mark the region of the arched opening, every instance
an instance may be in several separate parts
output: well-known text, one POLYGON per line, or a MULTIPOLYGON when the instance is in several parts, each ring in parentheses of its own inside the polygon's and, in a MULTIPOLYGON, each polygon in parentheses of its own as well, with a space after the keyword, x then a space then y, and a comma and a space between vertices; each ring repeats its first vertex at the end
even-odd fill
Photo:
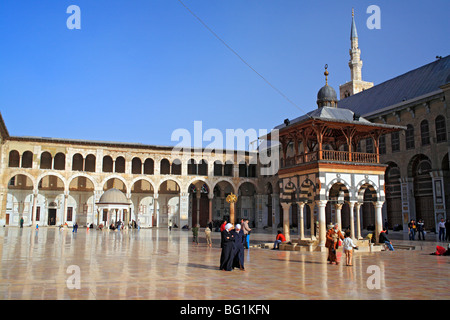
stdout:
POLYGON ((118 173, 125 173, 125 158, 121 156, 120 156, 116 158, 115 163, 115 172, 118 173))
POLYGON ((239 186, 237 196, 238 194, 238 200, 236 204, 236 211, 235 215, 239 220, 239 222, 241 218, 249 219, 249 223, 250 227, 255 227, 256 219, 255 205, 255 201, 256 189, 254 184, 249 182, 245 182, 239 186))
POLYGON ((398 230, 400 226, 403 226, 402 211, 401 188, 401 176, 400 169, 396 163, 390 162, 386 170, 385 177, 385 189, 386 203, 388 226, 389 229, 394 229, 394 226, 398 230))
POLYGON ((207 176, 208 174, 208 165, 206 161, 206 160, 203 159, 199 162, 198 167, 198 175, 203 176, 207 176))
POLYGON ((66 158, 64 153, 57 153, 54 158, 54 163, 53 165, 55 170, 65 170, 65 164, 66 158))
POLYGON ((113 162, 112 157, 108 156, 105 156, 103 157, 102 172, 113 172, 113 162))
POLYGON ((52 169, 52 156, 48 151, 47 153, 46 151, 42 153, 40 159, 40 169, 52 169))
POLYGON ((216 160, 215 162, 214 160, 214 166, 213 170, 214 172, 214 176, 223 176, 223 166, 221 161, 216 160))
POLYGON ((197 175, 197 165, 195 160, 194 159, 190 159, 187 164, 187 171, 188 175, 197 175))
POLYGON ((415 206, 416 207, 415 216, 409 217, 416 220, 423 219, 425 229, 429 230, 435 227, 433 189, 432 178, 430 174, 432 167, 430 159, 424 155, 419 155, 412 160, 412 172, 415 206))
POLYGON ((25 151, 22 155, 22 168, 32 168, 33 160, 33 153, 30 151, 25 151))
POLYGON ((124 193, 125 194, 127 193, 127 189, 125 183, 120 179, 116 178, 112 178, 108 180, 107 180, 103 186, 103 191, 106 191, 110 189, 117 189, 124 193))
POLYGON ((9 167, 17 167, 17 169, 20 165, 20 156, 19 152, 15 150, 11 150, 9 154, 8 168, 9 167))
POLYGON ((154 160, 150 158, 147 158, 144 163, 144 174, 149 175, 153 175, 154 173, 154 160))
POLYGON ((247 169, 247 165, 246 162, 242 161, 243 162, 239 163, 239 177, 247 177, 248 175, 247 169))
POLYGON ((209 221, 209 198, 208 200, 209 189, 207 185, 204 181, 199 180, 194 182, 189 186, 190 210, 191 214, 190 225, 195 227, 198 223, 201 227, 205 227, 209 221))
POLYGON ((5 225, 19 225, 22 218, 25 225, 29 225, 31 221, 32 217, 33 193, 33 183, 31 179, 25 175, 20 174, 13 176, 8 182, 7 189, 6 201, 7 201, 5 217, 5 225))
POLYGON ((135 158, 132 159, 132 174, 141 174, 142 172, 142 162, 140 158, 135 157, 135 158))
POLYGON ((160 163, 160 174, 167 175, 171 174, 170 173, 171 167, 170 162, 166 159, 162 159, 160 163))
POLYGON ((233 167, 234 165, 232 161, 231 160, 227 160, 225 163, 224 168, 224 173, 223 175, 227 177, 233 177, 233 167))
POLYGON ((94 207, 95 203, 94 190, 94 185, 93 181, 89 178, 85 176, 79 176, 72 179, 69 184, 69 196, 67 199, 67 211, 65 214, 65 221, 70 225, 76 222, 80 226, 84 226, 90 223, 94 222, 94 207))
POLYGON ((76 154, 74 154, 72 160, 72 171, 83 171, 84 164, 84 160, 82 155, 78 153, 76 154))
POLYGON ((215 227, 219 227, 221 223, 225 220, 229 221, 230 210, 229 212, 230 205, 226 201, 226 197, 232 193, 236 193, 231 183, 227 181, 223 180, 216 183, 214 187, 213 192, 214 196, 212 206, 212 219, 215 227))
POLYGON ((154 190, 153 185, 148 181, 143 179, 139 179, 133 184, 131 188, 131 199, 132 205, 130 215, 130 220, 134 226, 138 221, 141 226, 153 226, 153 215, 156 219, 155 207, 154 190))
POLYGON ((39 217, 41 222, 50 226, 55 225, 59 225, 63 223, 64 217, 64 195, 65 185, 63 181, 58 176, 52 175, 47 175, 42 178, 38 183, 39 195, 43 196, 43 209, 40 213, 44 215, 44 217, 39 217))
POLYGON ((174 175, 181 175, 182 165, 181 160, 177 159, 174 159, 172 163, 171 170, 171 174, 174 175))
POLYGON ((86 156, 85 163, 85 171, 88 172, 95 172, 96 170, 96 158, 94 155, 90 154, 86 156))
POLYGON ((167 226, 170 219, 174 225, 180 226, 180 186, 176 181, 172 180, 166 180, 159 186, 157 204, 159 207, 157 214, 153 223, 153 226, 167 226))

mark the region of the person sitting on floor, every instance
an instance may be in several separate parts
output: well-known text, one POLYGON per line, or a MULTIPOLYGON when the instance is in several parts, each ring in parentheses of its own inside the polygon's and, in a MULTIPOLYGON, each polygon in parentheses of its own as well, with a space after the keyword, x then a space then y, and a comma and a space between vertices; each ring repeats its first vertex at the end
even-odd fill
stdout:
POLYGON ((379 243, 382 244, 386 244, 388 247, 390 251, 394 251, 394 249, 391 241, 387 238, 386 233, 386 229, 384 229, 380 232, 379 239, 379 243))
POLYGON ((278 249, 279 251, 279 244, 281 243, 285 243, 286 241, 286 239, 284 235, 283 235, 281 231, 278 231, 278 233, 275 241, 273 246, 273 250, 277 250, 278 249))

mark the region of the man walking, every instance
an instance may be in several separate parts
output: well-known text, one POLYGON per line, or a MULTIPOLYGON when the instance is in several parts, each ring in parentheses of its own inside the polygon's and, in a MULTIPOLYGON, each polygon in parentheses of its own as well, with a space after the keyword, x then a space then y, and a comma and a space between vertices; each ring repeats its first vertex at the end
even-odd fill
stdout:
POLYGON ((248 224, 249 220, 247 219, 241 219, 241 227, 244 233, 245 239, 244 245, 246 249, 249 249, 249 240, 251 229, 248 224))

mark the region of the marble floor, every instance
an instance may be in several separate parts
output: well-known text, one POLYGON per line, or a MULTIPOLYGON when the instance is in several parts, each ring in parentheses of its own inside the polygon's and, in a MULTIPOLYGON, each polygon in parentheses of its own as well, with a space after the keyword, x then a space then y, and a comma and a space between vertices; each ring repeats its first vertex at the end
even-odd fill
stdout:
MULTIPOLYGON (((0 279, 0 299, 63 300, 130 300, 139 299, 162 300, 224 300, 233 299, 268 300, 316 299, 362 300, 395 299, 450 299, 450 258, 429 255, 438 243, 433 241, 422 242, 416 251, 398 250, 392 252, 362 253, 355 252, 353 266, 348 268, 342 261, 338 266, 327 264, 327 254, 318 252, 294 252, 252 248, 245 252, 246 271, 223 272, 218 270, 220 254, 219 233, 213 233, 213 248, 207 247, 202 236, 200 245, 192 244, 190 231, 158 229, 129 230, 120 232, 79 229, 77 233, 72 233, 72 229, 61 231, 57 228, 42 228, 38 231, 31 228, 2 227, 0 231, 1 274, 0 279)), ((251 238, 260 241, 272 241, 275 235, 267 233, 254 233, 251 238)), ((404 244, 408 241, 396 240, 404 244)))

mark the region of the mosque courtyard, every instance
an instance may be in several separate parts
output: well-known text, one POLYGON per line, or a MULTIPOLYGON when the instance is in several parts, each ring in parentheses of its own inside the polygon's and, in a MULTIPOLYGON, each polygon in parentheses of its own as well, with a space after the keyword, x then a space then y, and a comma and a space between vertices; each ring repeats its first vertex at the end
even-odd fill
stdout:
MULTIPOLYGON (((449 285, 450 257, 429 255, 435 251, 436 244, 447 245, 436 241, 414 242, 395 240, 396 235, 391 236, 394 246, 412 244, 416 246, 415 250, 403 250, 376 252, 355 252, 352 267, 346 266, 340 249, 340 265, 328 265, 326 253, 286 251, 252 248, 245 252, 245 271, 224 272, 219 270, 220 248, 220 233, 213 232, 213 247, 207 248, 202 228, 200 235, 200 245, 192 244, 192 232, 175 229, 171 231, 164 228, 119 231, 78 229, 76 234, 70 229, 62 230, 52 227, 42 228, 38 231, 32 228, 2 227, 0 231, 1 264, 0 293, 1 300, 220 300, 305 300, 310 299, 325 300, 385 300, 428 299, 441 300, 450 298, 449 285)), ((251 235, 251 243, 272 242, 275 238, 274 234, 266 232, 256 232, 251 235)))

